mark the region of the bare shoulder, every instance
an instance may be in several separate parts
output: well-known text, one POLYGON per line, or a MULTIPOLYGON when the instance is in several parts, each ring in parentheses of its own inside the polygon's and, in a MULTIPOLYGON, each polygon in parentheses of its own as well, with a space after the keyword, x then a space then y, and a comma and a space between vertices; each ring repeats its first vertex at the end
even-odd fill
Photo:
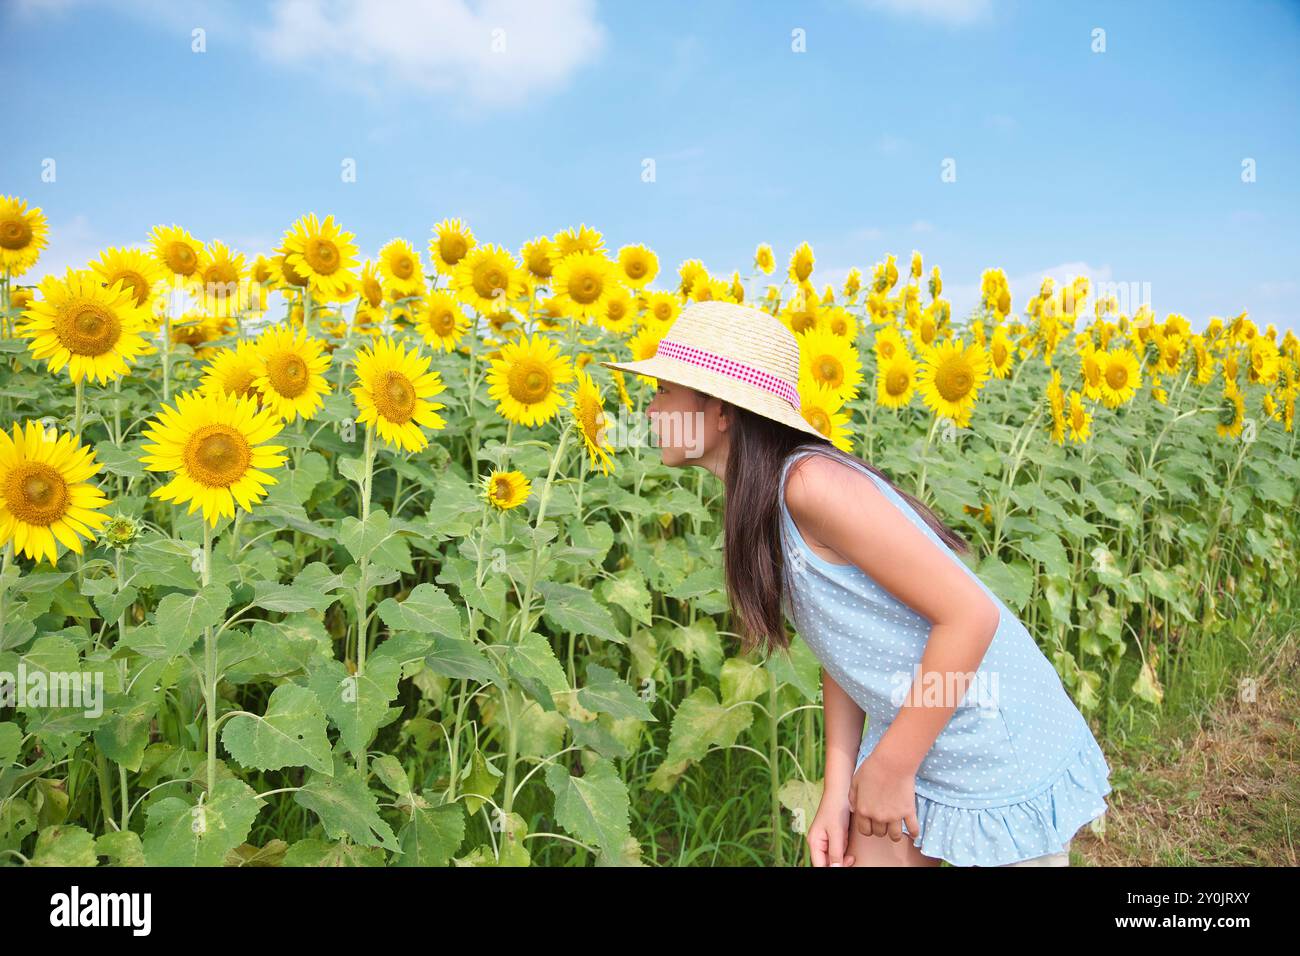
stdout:
POLYGON ((822 454, 810 454, 791 465, 785 489, 785 502, 792 513, 811 516, 822 512, 839 513, 845 502, 861 503, 883 497, 867 474, 845 463, 822 454))

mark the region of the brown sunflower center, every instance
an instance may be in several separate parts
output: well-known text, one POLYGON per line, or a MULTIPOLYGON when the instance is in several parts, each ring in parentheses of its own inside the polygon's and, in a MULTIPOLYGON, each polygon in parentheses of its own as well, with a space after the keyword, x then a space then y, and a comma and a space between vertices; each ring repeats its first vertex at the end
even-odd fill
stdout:
POLYGON ((818 358, 815 365, 817 380, 837 388, 841 386, 844 380, 845 373, 842 364, 833 356, 826 355, 818 358))
POLYGON ((12 217, 0 220, 0 247, 12 250, 24 249, 31 241, 33 235, 31 227, 24 217, 12 217))
POLYGON ((131 270, 123 270, 111 275, 105 285, 110 288, 119 281, 133 293, 136 305, 143 305, 147 300, 149 292, 149 284, 141 273, 131 270))
POLYGON ((498 262, 488 261, 478 266, 474 271, 473 284, 476 293, 485 299, 494 299, 505 292, 508 284, 508 275, 498 262))
POLYGON ((569 283, 568 288, 569 295, 577 302, 584 305, 588 305, 597 300, 600 296, 602 289, 602 283, 599 277, 589 272, 584 272, 575 275, 569 283))
POLYGON ((809 410, 805 417, 816 429, 824 435, 829 435, 831 430, 831 423, 829 418, 824 409, 818 408, 814 408, 809 410))
POLYGON ((62 518, 70 501, 67 483, 61 474, 49 465, 42 462, 22 462, 9 473, 3 492, 5 505, 18 521, 34 526, 47 526, 62 518))
POLYGON ((627 312, 626 304, 619 300, 614 300, 609 305, 607 312, 608 319, 612 322, 619 322, 626 316, 627 312))
POLYGON ((793 316, 791 321, 792 327, 797 333, 806 331, 814 327, 816 320, 814 315, 810 313, 801 313, 793 316))
POLYGON ((672 317, 673 310, 671 303, 661 302, 655 306, 654 313, 657 320, 664 322, 669 321, 672 317))
POLYGON ((413 259, 409 256, 404 254, 400 254, 391 259, 391 268, 394 275, 399 278, 404 279, 409 279, 414 273, 415 269, 413 259))
POLYGON ((456 320, 454 315, 451 310, 444 309, 434 313, 431 317, 430 325, 435 332, 440 336, 448 336, 454 333, 456 326, 456 320))
POLYGON ((1106 380, 1108 384, 1112 389, 1117 391, 1122 390, 1127 387, 1129 380, 1129 376, 1127 368, 1123 364, 1117 363, 1113 363, 1107 367, 1105 374, 1106 380))
POLYGON ((647 265, 643 260, 633 258, 625 263, 625 272, 628 277, 634 279, 638 279, 645 275, 647 271, 647 265))
POLYGON ((322 275, 330 275, 340 267, 340 256, 337 246, 330 240, 319 237, 306 242, 305 260, 313 271, 322 275))
POLYGON ((363 283, 363 292, 369 305, 373 307, 377 307, 383 302, 383 292, 382 285, 373 278, 367 277, 363 283))
POLYGON ((165 251, 164 259, 171 272, 181 275, 192 275, 199 264, 193 249, 185 242, 172 242, 165 251))
POLYGON ((307 389, 310 376, 308 366, 302 357, 292 352, 280 352, 267 360, 267 374, 272 387, 282 396, 293 398, 299 396, 307 389))
POLYGON ((992 356, 996 364, 1000 367, 1005 363, 1008 357, 1008 350, 1006 344, 1000 340, 994 342, 992 348, 992 356))
POLYGON ((457 263, 468 252, 468 244, 464 237, 458 234, 452 233, 439 237, 438 247, 440 255, 444 262, 450 265, 457 263))
POLYGON ((229 424, 214 423, 197 428, 187 443, 183 455, 189 477, 197 483, 209 488, 228 487, 241 479, 247 471, 251 462, 251 449, 245 437, 229 424))
POLYGON ((496 498, 501 501, 505 501, 510 499, 512 492, 512 487, 510 481, 503 477, 495 480, 493 493, 496 498))
POLYGON ((546 398, 551 390, 552 379, 549 370, 543 365, 535 361, 525 360, 514 365, 510 370, 508 378, 509 392, 514 399, 524 404, 534 404, 546 398))
POLYGON ((94 301, 73 299, 60 314, 55 328, 61 344, 74 354, 86 356, 99 356, 111 351, 117 343, 121 335, 120 323, 113 311, 94 301))
POLYGON ((305 287, 307 284, 307 279, 298 272, 290 263, 287 257, 281 261, 281 268, 286 280, 292 285, 299 287, 305 287))
POLYGON ((888 394, 892 396, 900 396, 906 392, 909 386, 911 380, 907 370, 900 368, 890 369, 886 377, 885 383, 888 394))
POLYGON ((416 404, 416 393, 414 387, 408 378, 400 372, 390 370, 381 374, 375 384, 373 399, 377 410, 385 419, 396 424, 404 424, 411 419, 416 404))
POLYGON ((947 402, 958 402, 967 397, 973 384, 973 375, 971 370, 965 362, 959 361, 949 361, 941 365, 936 371, 934 380, 935 386, 939 393, 947 402))

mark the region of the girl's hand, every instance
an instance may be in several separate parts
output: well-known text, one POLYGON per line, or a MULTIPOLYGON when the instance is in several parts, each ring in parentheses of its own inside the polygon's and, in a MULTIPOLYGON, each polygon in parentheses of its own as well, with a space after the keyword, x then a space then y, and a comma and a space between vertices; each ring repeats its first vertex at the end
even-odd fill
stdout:
POLYGON ((807 837, 812 859, 812 865, 816 867, 837 866, 854 866, 854 857, 845 854, 848 844, 851 808, 846 796, 832 797, 824 796, 810 825, 807 837))
POLYGON ((856 818, 857 830, 868 836, 887 836, 896 843, 903 839, 902 824, 906 824, 912 838, 919 834, 920 829, 916 814, 914 774, 901 771, 880 759, 874 750, 864 760, 853 776, 849 791, 849 806, 856 818))

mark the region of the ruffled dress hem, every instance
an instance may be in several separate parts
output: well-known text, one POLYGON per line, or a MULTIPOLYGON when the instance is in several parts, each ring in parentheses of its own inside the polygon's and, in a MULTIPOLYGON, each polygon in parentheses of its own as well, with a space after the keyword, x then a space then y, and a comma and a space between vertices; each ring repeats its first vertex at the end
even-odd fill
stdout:
POLYGON ((926 856, 942 858, 955 866, 999 866, 1066 850, 1065 843, 1085 824, 1105 813, 1107 806, 1104 799, 1111 791, 1109 780, 1110 769, 1093 735, 1085 730, 1079 747, 1044 788, 1026 799, 1000 806, 966 808, 946 804, 917 791, 916 798, 921 835, 912 842, 926 856))

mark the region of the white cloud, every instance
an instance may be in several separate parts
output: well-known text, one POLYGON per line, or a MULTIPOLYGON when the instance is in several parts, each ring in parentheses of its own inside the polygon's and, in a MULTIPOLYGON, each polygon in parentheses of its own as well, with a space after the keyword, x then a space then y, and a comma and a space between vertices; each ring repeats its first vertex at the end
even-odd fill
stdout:
POLYGON ((913 16, 959 26, 979 21, 990 15, 992 4, 991 0, 862 0, 868 7, 901 16, 913 16))
POLYGON ((255 43, 270 58, 323 74, 354 73, 353 81, 374 83, 389 78, 423 92, 463 96, 479 104, 508 105, 563 88, 578 69, 596 57, 605 46, 605 28, 596 20, 593 0, 549 0, 544 4, 525 0, 489 0, 476 4, 461 0, 277 0, 266 27, 253 29, 255 43))
POLYGON ((922 219, 917 219, 910 227, 912 233, 928 233, 933 232, 935 227, 929 221, 922 219))

